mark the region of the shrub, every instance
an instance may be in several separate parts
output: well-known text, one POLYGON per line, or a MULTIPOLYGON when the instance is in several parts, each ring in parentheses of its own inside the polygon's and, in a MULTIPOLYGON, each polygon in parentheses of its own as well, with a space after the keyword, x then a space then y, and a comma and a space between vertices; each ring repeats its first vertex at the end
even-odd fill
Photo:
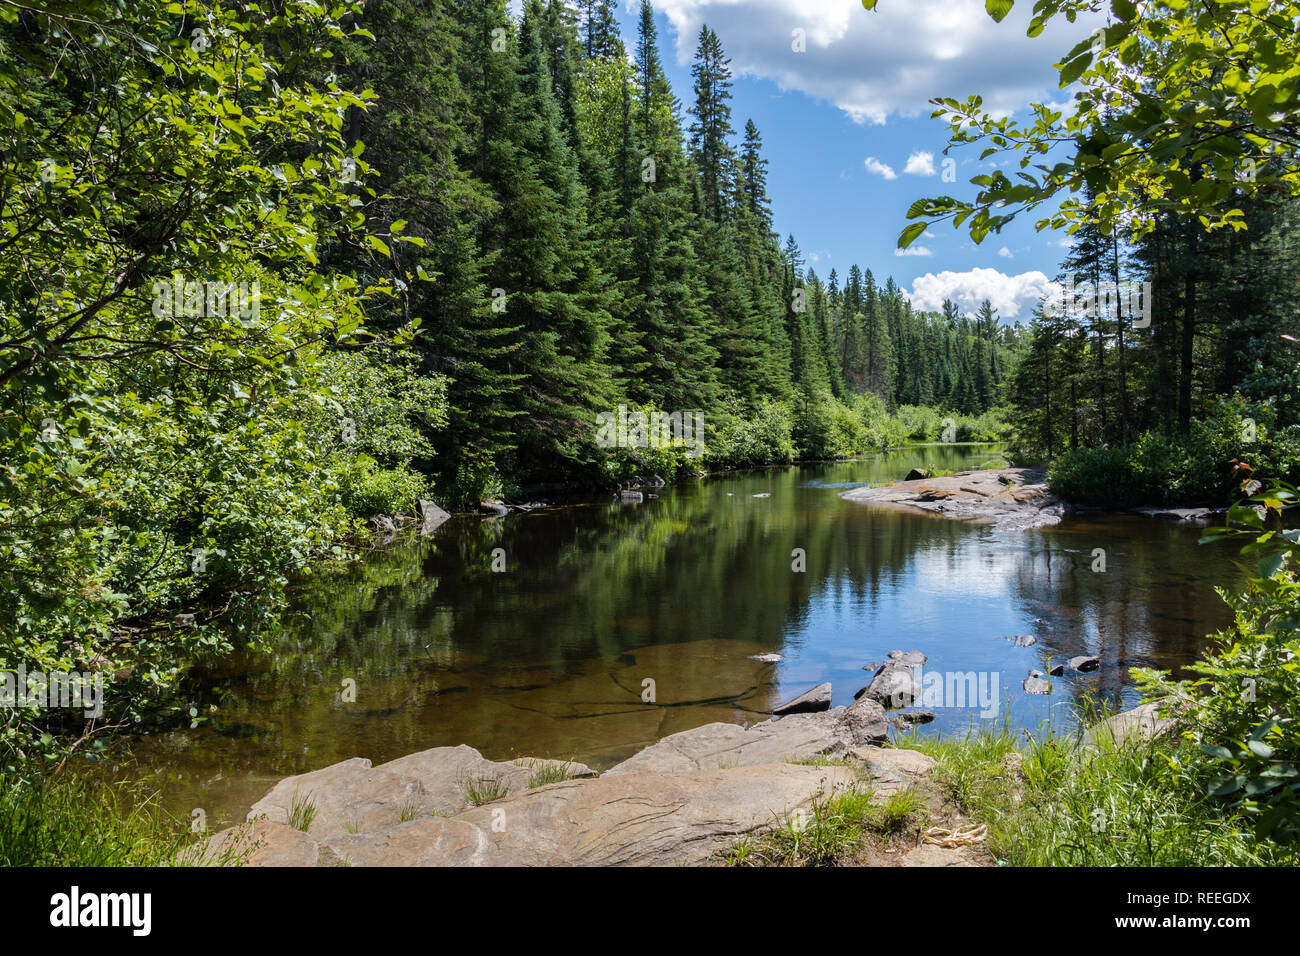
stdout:
POLYGON ((374 515, 390 515, 400 512, 413 515, 417 500, 427 496, 428 488, 427 480, 405 468, 383 468, 373 459, 366 455, 358 455, 348 463, 340 477, 340 483, 343 502, 351 514, 364 518, 374 515))
POLYGON ((794 417, 789 406, 781 401, 769 400, 760 403, 748 413, 736 409, 724 410, 719 427, 711 431, 706 460, 711 465, 736 467, 774 463, 790 463, 797 455, 793 439, 794 417))

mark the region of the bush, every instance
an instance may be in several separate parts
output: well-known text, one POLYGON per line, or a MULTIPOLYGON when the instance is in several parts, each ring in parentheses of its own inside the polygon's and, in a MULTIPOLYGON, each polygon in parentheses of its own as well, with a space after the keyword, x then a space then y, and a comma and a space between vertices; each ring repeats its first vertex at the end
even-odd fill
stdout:
POLYGON ((1202 676, 1192 681, 1171 681, 1168 672, 1136 668, 1134 673, 1148 698, 1175 702, 1185 737, 1198 747, 1202 756, 1194 779, 1208 797, 1222 801, 1228 810, 1254 820, 1256 837, 1290 845, 1300 840, 1300 586, 1294 554, 1300 531, 1284 531, 1280 513, 1300 498, 1293 489, 1281 485, 1230 508, 1228 524, 1207 534, 1207 539, 1247 533, 1257 537, 1242 553, 1257 559, 1259 576, 1251 579, 1243 593, 1229 596, 1220 591, 1234 611, 1233 627, 1211 636, 1215 646, 1205 659, 1188 669, 1202 676))
POLYGON ((1207 419, 1194 421, 1189 436, 1170 435, 1159 431, 1147 431, 1128 447, 1113 449, 1080 449, 1062 454, 1050 465, 1048 479, 1054 494, 1074 503, 1123 508, 1136 506, 1225 505, 1234 500, 1241 474, 1234 470, 1233 460, 1247 463, 1252 476, 1264 480, 1289 478, 1299 460, 1294 429, 1275 429, 1271 405, 1245 403, 1241 398, 1222 400, 1207 419))
POLYGON ((616 418, 606 420, 601 427, 605 446, 601 472, 606 479, 617 480, 656 475, 670 481, 681 475, 698 471, 707 453, 706 435, 709 424, 707 418, 703 420, 703 430, 695 428, 700 422, 691 412, 671 413, 674 417, 665 420, 663 411, 653 404, 637 405, 624 401, 620 406, 626 413, 625 434, 620 436, 617 431, 620 426, 616 418), (630 443, 631 447, 609 444, 625 439, 630 443))
POLYGON ((747 413, 734 409, 724 411, 720 426, 711 431, 706 460, 710 465, 738 467, 775 463, 780 464, 792 462, 797 454, 793 439, 794 417, 789 406, 782 402, 770 400, 763 402, 747 413))
POLYGON ((425 478, 404 468, 384 469, 373 459, 365 455, 357 455, 345 468, 339 480, 343 502, 350 513, 363 518, 375 515, 414 514, 417 500, 428 495, 428 483, 425 478))

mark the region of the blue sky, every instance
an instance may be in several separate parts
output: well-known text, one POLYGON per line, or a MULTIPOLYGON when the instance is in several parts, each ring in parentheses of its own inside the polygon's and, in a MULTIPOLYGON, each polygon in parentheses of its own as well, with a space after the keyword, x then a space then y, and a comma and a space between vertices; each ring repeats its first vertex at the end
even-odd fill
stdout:
MULTIPOLYGON (((1069 96, 1058 89, 1052 63, 1102 21, 1059 24, 1032 41, 1024 36, 1031 3, 1022 0, 1001 25, 990 21, 981 0, 881 0, 877 12, 867 13, 859 0, 657 0, 661 53, 673 87, 685 107, 692 97, 689 67, 701 23, 714 28, 733 64, 733 123, 739 134, 750 117, 763 135, 776 227, 783 237, 792 231, 810 263, 824 279, 834 266, 842 279, 853 262, 872 270, 880 282, 891 274, 919 308, 936 309, 947 295, 969 312, 987 295, 1007 322, 1023 320, 1058 269, 1066 240, 1064 233, 1034 231, 1033 215, 974 245, 967 234, 944 224, 919 239, 906 257, 896 255, 896 242, 911 201, 926 195, 974 196, 968 179, 982 170, 977 147, 955 152, 957 183, 940 181, 947 126, 930 118, 929 97, 981 94, 987 107, 1024 119, 1029 102, 1064 104, 1069 96), (804 31, 805 52, 793 51, 796 29, 804 31)), ((629 50, 634 42, 638 0, 624 0, 617 17, 629 50)))

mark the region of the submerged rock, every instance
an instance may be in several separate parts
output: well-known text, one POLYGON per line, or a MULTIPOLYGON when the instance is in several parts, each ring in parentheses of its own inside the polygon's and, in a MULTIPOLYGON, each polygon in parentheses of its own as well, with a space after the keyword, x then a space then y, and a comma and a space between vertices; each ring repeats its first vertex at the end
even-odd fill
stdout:
POLYGON ((766 654, 749 655, 749 659, 763 663, 777 663, 785 660, 782 655, 774 653, 764 653, 766 654))

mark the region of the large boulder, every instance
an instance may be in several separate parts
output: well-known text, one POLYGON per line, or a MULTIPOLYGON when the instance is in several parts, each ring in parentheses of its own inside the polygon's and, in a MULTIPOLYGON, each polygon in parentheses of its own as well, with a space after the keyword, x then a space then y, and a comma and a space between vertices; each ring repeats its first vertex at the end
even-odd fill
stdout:
POLYGON ((554 784, 462 812, 453 817, 424 817, 380 832, 345 835, 330 840, 321 850, 323 862, 347 862, 350 866, 663 865, 702 864, 728 848, 741 834, 774 827, 794 812, 840 788, 853 787, 856 777, 849 767, 771 765, 705 770, 687 774, 630 773, 554 784))

